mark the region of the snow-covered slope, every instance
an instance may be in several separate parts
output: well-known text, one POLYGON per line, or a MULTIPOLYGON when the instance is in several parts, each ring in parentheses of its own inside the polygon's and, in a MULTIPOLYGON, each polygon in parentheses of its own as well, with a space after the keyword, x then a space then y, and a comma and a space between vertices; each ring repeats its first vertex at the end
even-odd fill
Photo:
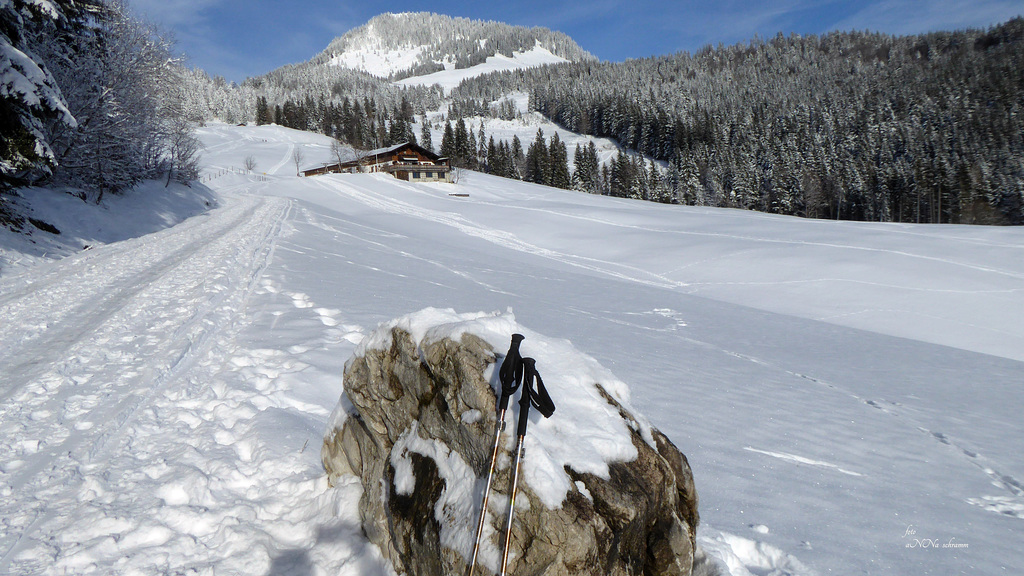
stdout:
POLYGON ((376 42, 371 42, 346 49, 344 52, 333 55, 329 61, 330 65, 350 68, 364 71, 378 77, 387 78, 398 72, 410 69, 420 62, 420 58, 427 46, 410 46, 394 49, 387 48, 376 42))
POLYGON ((484 63, 461 69, 455 68, 454 62, 448 61, 444 62, 445 70, 419 76, 414 76, 397 81, 396 84, 411 86, 419 85, 421 86, 440 85, 447 95, 465 79, 471 78, 494 72, 509 71, 567 62, 568 60, 555 55, 539 45, 526 52, 514 52, 511 57, 500 54, 488 57, 484 63))
POLYGON ((892 225, 805 220, 729 210, 674 207, 591 196, 468 173, 459 185, 411 185, 378 174, 295 178, 287 160, 297 146, 312 160, 330 155, 326 139, 280 128, 213 125, 202 130, 210 186, 219 196, 219 208, 156 234, 106 245, 0 279, 0 573, 390 574, 359 532, 356 483, 327 488, 317 454, 324 429, 342 388, 341 365, 376 324, 431 306, 465 312, 513 310, 516 322, 547 337, 567 339, 631 387, 632 405, 687 453, 702 502, 699 543, 731 574, 1010 574, 1024 566, 1024 481, 1021 378, 1024 373, 1024 233, 1016 228, 892 225), (257 177, 223 171, 251 154, 258 158, 257 177))

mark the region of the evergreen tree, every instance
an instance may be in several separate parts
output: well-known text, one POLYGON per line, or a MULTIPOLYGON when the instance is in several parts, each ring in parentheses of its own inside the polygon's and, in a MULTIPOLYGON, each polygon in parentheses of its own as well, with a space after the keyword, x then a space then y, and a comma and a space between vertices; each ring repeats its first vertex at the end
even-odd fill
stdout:
MULTIPOLYGON (((60 130, 70 132, 77 128, 78 122, 68 107, 58 83, 47 66, 46 59, 33 50, 34 38, 55 39, 74 22, 75 15, 66 13, 75 7, 73 3, 65 1, 51 3, 48 10, 40 3, 15 0, 0 3, 0 117, 0 192, 10 187, 33 183, 51 175, 58 161, 48 132, 50 124, 56 124, 60 130)), ((74 31, 68 31, 67 36, 74 38, 74 31)))
POLYGON ((392 146, 403 143, 408 141, 407 134, 409 131, 406 124, 400 115, 396 114, 392 119, 390 124, 390 128, 387 139, 385 143, 386 146, 392 146))
POLYGON ((609 179, 609 195, 622 198, 629 198, 634 197, 637 189, 635 166, 628 156, 619 151, 619 152, 611 164, 609 179))
POLYGON ((488 160, 486 144, 487 145, 483 121, 480 122, 476 140, 477 144, 476 156, 477 164, 482 167, 487 165, 488 160))
POLYGON ((412 127, 411 123, 403 120, 403 124, 405 128, 405 140, 412 144, 418 144, 417 138, 415 132, 412 127))
POLYGON ((477 148, 476 138, 471 130, 468 134, 468 140, 466 146, 466 155, 465 165, 469 168, 475 169, 478 167, 477 154, 478 146, 477 148))
POLYGON ((584 170, 582 174, 584 185, 587 191, 594 193, 600 193, 600 164, 595 143, 592 139, 585 149, 585 159, 584 170))
POLYGON ((573 182, 575 188, 592 193, 599 193, 600 183, 599 163, 595 144, 592 139, 584 149, 578 143, 574 155, 574 163, 573 182))
POLYGON ((549 174, 548 181, 549 185, 558 188, 567 189, 571 188, 572 180, 568 166, 567 148, 556 132, 552 136, 550 144, 548 148, 549 154, 549 174))
POLYGON ((452 128, 452 124, 449 122, 445 122, 445 128, 443 133, 440 154, 443 157, 453 160, 456 152, 454 132, 452 128))
POLYGON ((579 143, 577 143, 574 152, 574 168, 572 176, 573 188, 577 190, 587 190, 584 184, 585 178, 583 175, 585 169, 584 165, 586 161, 584 152, 579 143))
POLYGON ((679 173, 679 193, 677 198, 680 203, 691 205, 703 206, 707 204, 707 199, 703 192, 703 187, 700 181, 698 168, 692 156, 684 159, 682 157, 675 165, 680 166, 679 173))
POLYGON ((525 157, 522 145, 518 135, 514 135, 510 152, 511 166, 510 168, 514 170, 514 179, 523 179, 525 172, 525 157))
POLYGON ((495 143, 493 136, 491 136, 487 144, 487 147, 484 156, 486 159, 484 166, 487 173, 491 174, 504 175, 505 169, 502 164, 502 160, 498 154, 498 148, 495 143))
POLYGON ((256 103, 256 123, 260 126, 268 124, 271 122, 271 116, 267 100, 265 96, 258 96, 256 103))
POLYGON ((539 128, 534 141, 530 146, 526 154, 525 165, 525 169, 523 173, 523 180, 546 185, 550 184, 549 175, 549 168, 550 160, 549 153, 543 132, 543 130, 539 128))
POLYGON ((414 117, 413 108, 409 102, 407 96, 403 94, 398 111, 398 116, 407 124, 412 122, 414 117))
POLYGON ((515 154, 505 141, 501 141, 498 148, 499 157, 502 158, 503 172, 499 175, 512 179, 521 179, 515 154))
POLYGON ((462 167, 467 167, 469 160, 475 153, 475 148, 470 148, 469 135, 464 119, 460 118, 456 124, 454 135, 454 149, 453 160, 456 165, 462 167))
POLYGON ((421 118, 421 122, 420 145, 427 150, 434 152, 430 127, 426 114, 423 114, 421 118))

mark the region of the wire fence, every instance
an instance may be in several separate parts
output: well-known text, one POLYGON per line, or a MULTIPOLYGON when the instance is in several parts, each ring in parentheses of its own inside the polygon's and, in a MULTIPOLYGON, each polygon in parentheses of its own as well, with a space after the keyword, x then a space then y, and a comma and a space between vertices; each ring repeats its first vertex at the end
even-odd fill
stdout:
POLYGON ((207 183, 226 175, 230 174, 247 175, 252 180, 259 182, 269 182, 271 178, 264 173, 254 173, 243 168, 231 167, 221 168, 213 172, 206 173, 199 178, 199 183, 207 183))

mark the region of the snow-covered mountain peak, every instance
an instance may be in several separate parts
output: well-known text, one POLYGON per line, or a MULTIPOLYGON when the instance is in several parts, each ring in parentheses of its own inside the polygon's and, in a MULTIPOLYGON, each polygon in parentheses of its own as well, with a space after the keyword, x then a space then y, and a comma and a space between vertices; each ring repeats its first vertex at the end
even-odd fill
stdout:
MULTIPOLYGON (((447 70, 465 70, 504 59, 503 69, 528 67, 568 61, 595 60, 593 56, 581 48, 565 34, 538 27, 529 28, 490 21, 469 20, 424 12, 385 13, 335 39, 321 55, 321 60, 331 65, 361 70, 378 77, 396 80, 429 75, 447 70)), ((480 73, 487 71, 485 66, 480 73)))

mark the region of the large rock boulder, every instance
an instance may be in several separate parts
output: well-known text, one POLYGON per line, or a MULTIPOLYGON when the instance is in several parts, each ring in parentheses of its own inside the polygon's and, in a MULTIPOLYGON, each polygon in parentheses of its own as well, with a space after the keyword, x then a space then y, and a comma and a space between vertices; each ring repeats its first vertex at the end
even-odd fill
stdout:
MULTIPOLYGON (((332 483, 344 475, 359 476, 363 489, 360 508, 364 531, 401 574, 446 576, 466 574, 493 443, 498 368, 513 332, 526 334, 521 354, 534 357, 557 409, 549 420, 533 412, 526 440, 510 546, 509 574, 521 575, 688 575, 693 567, 698 520, 697 497, 690 468, 684 455, 663 435, 630 408, 626 385, 566 342, 545 338, 517 326, 511 314, 459 315, 451 311, 429 309, 383 325, 366 339, 346 366, 343 395, 326 436, 321 456, 332 483)), ((509 410, 476 573, 493 574, 499 571, 518 409, 515 397, 509 410)))

